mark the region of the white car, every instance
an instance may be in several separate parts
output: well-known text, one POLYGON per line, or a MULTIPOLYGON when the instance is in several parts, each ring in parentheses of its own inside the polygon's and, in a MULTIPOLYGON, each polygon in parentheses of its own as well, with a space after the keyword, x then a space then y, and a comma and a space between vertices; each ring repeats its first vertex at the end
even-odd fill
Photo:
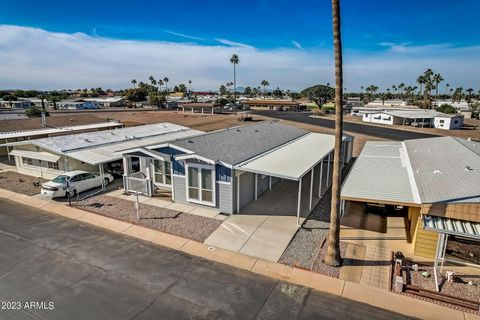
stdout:
MULTIPOLYGON (((75 171, 66 172, 43 184, 42 183, 41 194, 52 197, 65 197, 69 191, 71 197, 72 197, 81 192, 102 186, 102 177, 97 173, 91 173, 84 171, 77 170, 75 171)), ((106 186, 113 181, 113 176, 106 172, 103 177, 106 186)))

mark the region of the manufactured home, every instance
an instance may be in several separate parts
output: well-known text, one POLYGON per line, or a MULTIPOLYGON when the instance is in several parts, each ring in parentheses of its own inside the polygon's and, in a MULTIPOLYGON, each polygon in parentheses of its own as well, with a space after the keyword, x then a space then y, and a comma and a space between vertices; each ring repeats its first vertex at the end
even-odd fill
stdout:
POLYGON ((406 256, 434 258, 439 255, 438 245, 444 246, 443 233, 459 237, 480 240, 480 143, 452 137, 431 138, 401 141, 368 141, 364 147, 343 184, 341 192, 342 206, 342 225, 341 238, 364 245, 385 246, 390 249, 402 251, 406 256))
MULTIPOLYGON (((262 195, 268 191, 287 190, 286 195, 292 199, 288 205, 292 207, 291 214, 310 211, 329 185, 332 175, 331 164, 333 160, 334 137, 330 135, 314 133, 275 122, 261 122, 259 123, 220 130, 156 145, 128 150, 123 153, 124 168, 128 168, 124 174, 124 187, 127 192, 138 192, 147 196, 168 195, 171 201, 215 208, 227 214, 239 213, 252 202, 262 199, 262 195), (134 168, 135 163, 141 163, 134 168)), ((353 137, 344 137, 342 157, 344 163, 348 163, 352 157, 353 137)), ((282 208, 283 197, 278 197, 278 205, 282 208)))
POLYGON ((23 174, 50 179, 66 171, 79 170, 94 172, 102 172, 107 171, 117 174, 123 174, 122 159, 122 152, 127 149, 166 142, 177 139, 191 137, 198 135, 204 132, 169 123, 156 124, 77 134, 14 142, 6 144, 10 149, 9 155, 15 157, 17 171, 23 174))

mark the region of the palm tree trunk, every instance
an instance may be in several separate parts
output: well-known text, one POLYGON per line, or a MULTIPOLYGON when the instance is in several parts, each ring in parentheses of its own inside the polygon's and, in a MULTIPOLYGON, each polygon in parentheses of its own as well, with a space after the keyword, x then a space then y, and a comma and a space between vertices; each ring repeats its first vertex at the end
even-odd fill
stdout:
POLYGON ((236 105, 236 71, 235 64, 236 66, 235 62, 233 65, 234 69, 234 105, 236 105))
POLYGON ((332 0, 333 33, 335 58, 335 105, 336 109, 335 118, 335 140, 334 153, 332 183, 332 197, 331 202, 330 225, 327 253, 324 261, 327 265, 334 266, 341 266, 341 262, 339 238, 340 230, 340 197, 341 175, 341 153, 343 134, 343 72, 342 49, 341 32, 340 9, 340 0, 332 0))

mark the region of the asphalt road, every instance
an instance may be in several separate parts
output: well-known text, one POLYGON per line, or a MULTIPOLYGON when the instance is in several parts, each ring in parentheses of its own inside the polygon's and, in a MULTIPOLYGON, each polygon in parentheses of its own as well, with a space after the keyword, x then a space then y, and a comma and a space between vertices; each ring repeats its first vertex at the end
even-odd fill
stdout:
MULTIPOLYGON (((385 127, 362 124, 360 123, 344 122, 344 131, 368 135, 389 140, 404 140, 426 138, 436 137, 437 135, 416 132, 396 129, 385 127)), ((255 111, 255 114, 257 114, 279 119, 299 122, 333 129, 335 126, 334 120, 310 117, 311 113, 307 112, 290 112, 268 111, 255 111)))
POLYGON ((400 315, 353 301, 282 282, 125 236, 113 233, 58 216, 47 214, 39 210, 0 199, 0 308, 0 319, 231 319, 401 319, 400 315), (32 308, 25 308, 25 302, 43 302, 43 306, 27 304, 32 308), (19 301, 21 310, 5 310, 13 305, 18 306, 19 301))

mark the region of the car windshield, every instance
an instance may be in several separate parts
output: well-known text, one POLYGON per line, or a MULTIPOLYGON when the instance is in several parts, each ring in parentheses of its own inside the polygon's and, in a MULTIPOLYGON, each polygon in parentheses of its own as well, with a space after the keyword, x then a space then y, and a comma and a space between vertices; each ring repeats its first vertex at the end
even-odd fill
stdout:
POLYGON ((66 183, 67 179, 68 181, 69 176, 64 175, 60 175, 58 176, 53 179, 52 178, 52 182, 59 183, 66 183))

